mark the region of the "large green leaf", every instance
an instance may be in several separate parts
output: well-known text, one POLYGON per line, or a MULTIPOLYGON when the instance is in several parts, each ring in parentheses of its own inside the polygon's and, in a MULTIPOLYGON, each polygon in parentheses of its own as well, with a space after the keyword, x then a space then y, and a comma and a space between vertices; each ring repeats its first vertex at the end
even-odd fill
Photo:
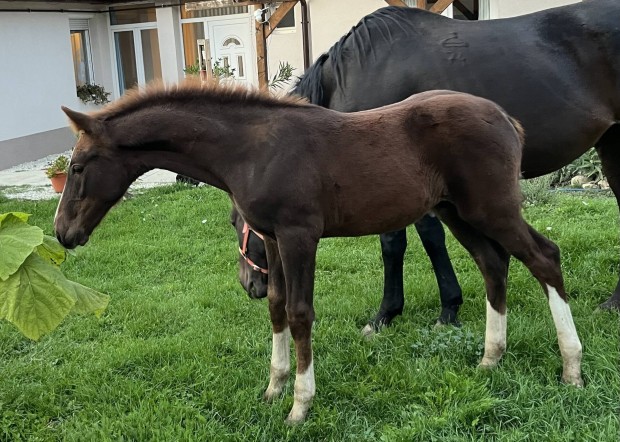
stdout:
POLYGON ((73 309, 74 312, 82 314, 88 314, 93 313, 99 318, 109 303, 110 298, 108 295, 98 292, 90 288, 73 281, 67 280, 67 283, 71 285, 75 291, 75 296, 76 302, 73 309))
POLYGON ((9 212, 7 213, 0 214, 0 225, 2 224, 3 220, 9 216, 10 215, 12 215, 20 219, 25 222, 29 222, 28 221, 30 214, 25 213, 21 212, 9 212))
POLYGON ((35 247, 43 243, 43 231, 38 227, 29 225, 18 216, 12 213, 4 214, 0 226, 0 280, 4 281, 11 275, 16 272, 29 255, 30 255, 35 247))
POLYGON ((0 319, 6 319, 15 325, 24 335, 33 340, 37 340, 44 334, 54 330, 73 308, 76 302, 74 290, 69 287, 66 279, 57 266, 51 265, 35 253, 31 253, 21 267, 5 281, 0 281, 0 319))
POLYGON ((57 239, 47 235, 45 235, 43 239, 43 243, 36 248, 37 253, 44 259, 48 261, 57 266, 59 266, 65 261, 67 253, 66 249, 59 243, 57 239))

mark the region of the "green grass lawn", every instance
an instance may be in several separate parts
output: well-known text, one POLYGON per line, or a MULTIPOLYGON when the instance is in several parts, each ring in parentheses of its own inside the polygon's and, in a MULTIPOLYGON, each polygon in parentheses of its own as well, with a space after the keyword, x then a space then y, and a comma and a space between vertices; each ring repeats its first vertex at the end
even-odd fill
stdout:
MULTIPOLYGON (((23 338, 11 324, 0 322, 0 440, 65 441, 225 441, 229 440, 440 441, 474 440, 539 441, 618 441, 620 433, 619 314, 594 311, 608 297, 617 280, 619 249, 617 208, 613 198, 563 195, 550 204, 526 208, 526 219, 560 245, 574 319, 584 348, 583 371, 586 388, 578 389, 560 384, 562 365, 552 320, 542 289, 519 262, 512 262, 509 282, 508 351, 498 368, 488 373, 475 369, 483 349, 485 302, 482 279, 472 260, 450 235, 448 247, 464 291, 461 329, 432 327, 440 305, 433 273, 412 228, 406 262, 406 305, 404 315, 369 342, 360 337, 360 329, 375 312, 382 293, 382 268, 377 237, 323 240, 320 247, 316 271, 314 345, 317 394, 306 424, 291 428, 283 423, 292 403, 292 378, 282 399, 270 405, 260 399, 268 382, 271 331, 266 301, 251 301, 238 285, 236 239, 229 222, 230 202, 224 193, 207 187, 195 188, 172 186, 148 191, 116 206, 84 247, 62 267, 69 278, 111 295, 111 303, 102 317, 70 316, 56 331, 36 343, 23 338)), ((34 214, 30 221, 50 233, 57 201, 30 202, 1 200, 0 212, 23 211, 34 214)))

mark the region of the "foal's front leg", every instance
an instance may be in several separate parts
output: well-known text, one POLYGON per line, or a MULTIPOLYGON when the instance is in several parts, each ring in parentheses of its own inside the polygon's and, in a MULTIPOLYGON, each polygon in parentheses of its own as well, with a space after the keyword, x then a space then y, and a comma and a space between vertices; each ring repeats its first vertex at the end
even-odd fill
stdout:
POLYGON ((276 241, 265 237, 265 245, 269 268, 268 291, 269 308, 272 325, 273 334, 270 373, 270 382, 264 394, 264 400, 271 401, 280 395, 290 374, 290 332, 285 310, 286 302, 286 287, 282 265, 276 241))
POLYGON ((278 234, 278 246, 283 266, 286 283, 286 315, 295 346, 297 362, 296 376, 294 390, 294 404, 287 418, 287 422, 293 424, 303 422, 310 407, 315 394, 315 383, 311 336, 312 327, 314 319, 313 294, 316 253, 318 241, 311 238, 307 231, 300 229, 289 229, 285 236, 278 234))

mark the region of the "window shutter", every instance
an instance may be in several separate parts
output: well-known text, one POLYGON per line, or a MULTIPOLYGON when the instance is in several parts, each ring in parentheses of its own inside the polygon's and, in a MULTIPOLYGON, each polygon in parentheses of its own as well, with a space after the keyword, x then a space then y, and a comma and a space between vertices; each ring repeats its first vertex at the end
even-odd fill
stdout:
POLYGON ((89 20, 87 19, 69 19, 70 29, 72 31, 76 31, 89 30, 89 20))

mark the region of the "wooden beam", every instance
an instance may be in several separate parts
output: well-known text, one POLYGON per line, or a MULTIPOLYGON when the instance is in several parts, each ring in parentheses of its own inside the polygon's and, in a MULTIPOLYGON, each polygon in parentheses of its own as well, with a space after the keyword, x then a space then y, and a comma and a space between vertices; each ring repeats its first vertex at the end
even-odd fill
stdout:
POLYGON ((403 1, 405 0, 385 0, 387 4, 391 6, 408 7, 408 5, 403 1))
POLYGON ((444 12, 446 8, 452 4, 454 0, 438 0, 430 9, 431 12, 438 13, 440 14, 444 12))
POLYGON ((460 0, 454 0, 453 4, 455 8, 459 10, 468 20, 476 20, 476 18, 474 12, 470 11, 460 0))
POLYGON ((280 4, 275 11, 270 17, 268 22, 268 26, 265 31, 265 38, 269 37, 276 28, 281 21, 296 5, 298 2, 297 0, 280 4))
MULTIPOLYGON (((267 49, 265 32, 266 28, 266 24, 255 20, 256 51, 257 57, 257 69, 259 85, 259 88, 264 89, 268 88, 267 56, 267 49)), ((254 7, 262 9, 263 5, 261 4, 254 7)))
POLYGON ((416 0, 416 7, 422 9, 427 9, 427 0, 416 0))

